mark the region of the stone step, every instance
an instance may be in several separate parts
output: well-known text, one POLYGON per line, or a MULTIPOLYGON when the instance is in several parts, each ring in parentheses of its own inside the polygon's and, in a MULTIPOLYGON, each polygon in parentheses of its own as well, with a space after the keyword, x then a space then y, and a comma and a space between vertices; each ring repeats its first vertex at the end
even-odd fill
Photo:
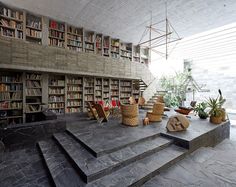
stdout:
MULTIPOLYGON (((73 137, 93 155, 93 156, 98 157, 114 152, 126 147, 137 144, 137 143, 152 139, 160 136, 160 134, 158 133, 150 133, 150 135, 148 136, 143 136, 143 134, 136 134, 136 136, 129 139, 128 137, 124 139, 123 137, 117 138, 117 141, 102 147, 94 146, 94 142, 89 144, 87 139, 86 138, 83 140, 78 133, 73 131, 74 130, 67 129, 67 132, 73 137)), ((134 136, 134 133, 133 135, 130 136, 134 136)), ((131 132, 130 134, 132 134, 131 132)))
POLYGON ((87 186, 91 187, 100 186, 114 186, 118 187, 131 186, 140 186, 151 178, 158 174, 162 171, 166 169, 180 160, 186 155, 187 151, 186 149, 181 148, 174 145, 172 145, 168 147, 149 156, 132 163, 131 164, 116 171, 97 180, 93 182, 88 184, 87 186))
POLYGON ((119 169, 120 168, 125 166, 139 159, 141 159, 163 149, 171 144, 172 140, 161 137, 157 137, 153 139, 148 139, 146 140, 121 149, 111 153, 102 156, 97 158, 92 155, 80 144, 73 137, 66 133, 61 133, 59 134, 54 134, 54 137, 58 142, 72 161, 77 166, 78 170, 85 181, 88 182, 98 179, 119 169))
POLYGON ((85 184, 77 172, 68 161, 66 157, 57 145, 53 140, 48 140, 46 141, 42 141, 38 142, 39 149, 43 157, 44 161, 51 176, 53 182, 56 187, 65 187, 69 186, 72 187, 85 186, 85 184))

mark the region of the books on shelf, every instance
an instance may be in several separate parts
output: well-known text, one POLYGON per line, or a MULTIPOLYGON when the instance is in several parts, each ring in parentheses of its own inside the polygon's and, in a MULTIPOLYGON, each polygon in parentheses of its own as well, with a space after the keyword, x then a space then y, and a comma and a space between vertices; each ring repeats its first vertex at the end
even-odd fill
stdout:
POLYGON ((67 84, 82 84, 82 78, 70 78, 68 79, 67 80, 67 84))
POLYGON ((82 99, 82 94, 76 93, 67 93, 67 99, 82 99))
POLYGON ((26 86, 29 88, 37 88, 41 87, 41 85, 40 81, 36 81, 26 80, 26 86))
POLYGON ((29 28, 26 28, 26 36, 28 36, 41 39, 42 37, 42 32, 40 31, 33 30, 29 28))
POLYGON ((54 102, 64 102, 65 101, 65 97, 63 96, 49 96, 49 101, 48 99, 49 103, 54 102))
POLYGON ((31 89, 27 88, 26 89, 26 96, 41 96, 42 94, 41 89, 35 89, 29 88, 31 89))
POLYGON ((82 86, 68 86, 67 89, 68 92, 73 91, 78 91, 79 92, 83 90, 82 86))
POLYGON ((39 74, 26 74, 26 79, 35 80, 41 80, 41 75, 39 74))
POLYGON ((63 88, 49 88, 49 94, 64 94, 65 93, 65 89, 63 88))
POLYGON ((94 99, 93 95, 86 95, 84 96, 85 100, 86 101, 94 101, 94 99))
POLYGON ((19 11, 15 10, 5 7, 1 7, 1 15, 5 16, 9 18, 13 18, 20 21, 23 21, 23 13, 19 11))
POLYGON ((57 30, 63 32, 65 31, 65 24, 57 22, 53 20, 50 20, 49 23, 49 28, 52 29, 57 30))
POLYGON ((42 110, 41 107, 41 105, 38 105, 26 104, 26 112, 30 113, 31 112, 38 112, 42 110))
POLYGON ((81 107, 82 105, 82 101, 74 100, 72 101, 67 101, 67 107, 81 107))
POLYGON ((82 112, 82 108, 78 107, 70 107, 66 109, 66 112, 69 113, 82 112))
POLYGON ((17 102, 3 101, 4 102, 0 102, 0 110, 9 109, 22 109, 23 107, 23 106, 22 102, 17 102))
POLYGON ((51 79, 49 82, 49 86, 64 86, 65 85, 65 81, 63 80, 55 79, 51 79))
POLYGON ((61 103, 57 102, 58 103, 49 103, 49 109, 63 109, 65 105, 63 104, 65 103, 61 103))

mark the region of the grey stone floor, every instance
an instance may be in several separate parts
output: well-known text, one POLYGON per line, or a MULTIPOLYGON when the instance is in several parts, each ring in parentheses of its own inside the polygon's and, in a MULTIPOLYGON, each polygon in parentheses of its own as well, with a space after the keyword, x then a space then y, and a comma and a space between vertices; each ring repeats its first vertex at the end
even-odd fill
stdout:
MULTIPOLYGON (((147 182, 142 186, 149 187, 155 187, 159 186, 172 187, 192 186, 213 187, 221 187, 236 186, 236 126, 231 126, 231 135, 230 139, 227 139, 213 148, 209 147, 205 148, 201 148, 196 151, 164 172, 147 182)), ((11 187, 15 186, 17 187, 30 186, 43 187, 52 186, 47 170, 46 170, 36 147, 34 147, 0 154, 0 187, 11 187)))
POLYGON ((209 147, 205 148, 201 148, 194 152, 190 155, 167 170, 144 184, 143 187, 155 187, 159 186, 172 187, 187 187, 191 186, 212 187, 236 187, 236 127, 232 125, 231 130, 231 135, 230 139, 227 139, 213 148, 209 147))

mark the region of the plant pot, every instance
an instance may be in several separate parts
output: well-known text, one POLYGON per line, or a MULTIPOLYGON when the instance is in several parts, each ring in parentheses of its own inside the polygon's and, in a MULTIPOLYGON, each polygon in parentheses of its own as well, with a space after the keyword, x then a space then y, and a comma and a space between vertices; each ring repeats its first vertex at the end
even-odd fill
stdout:
POLYGON ((203 111, 199 111, 198 114, 199 118, 202 119, 207 119, 208 118, 208 114, 207 113, 203 111))
POLYGON ((224 108, 223 109, 222 107, 221 112, 222 121, 226 121, 226 112, 224 108))
POLYGON ((214 116, 210 116, 210 122, 214 124, 220 124, 222 121, 222 116, 217 116, 219 117, 214 116))

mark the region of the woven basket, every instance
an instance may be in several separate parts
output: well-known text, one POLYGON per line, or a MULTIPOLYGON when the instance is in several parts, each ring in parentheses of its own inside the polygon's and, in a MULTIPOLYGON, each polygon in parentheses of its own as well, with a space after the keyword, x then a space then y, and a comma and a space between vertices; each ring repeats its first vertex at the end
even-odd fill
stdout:
POLYGON ((163 95, 158 95, 156 101, 156 102, 163 103, 164 103, 164 100, 163 95))
POLYGON ((139 122, 138 115, 138 106, 137 104, 131 105, 123 105, 122 103, 121 107, 122 121, 123 124, 130 126, 137 126, 139 122))
POLYGON ((162 115, 160 114, 155 114, 151 112, 147 112, 146 118, 147 117, 148 117, 150 122, 158 122, 162 121, 162 115))
POLYGON ((210 116, 210 122, 214 124, 220 124, 222 121, 222 116, 217 117, 213 116, 210 116))
POLYGON ((164 107, 165 107, 164 103, 163 103, 158 102, 154 104, 153 107, 153 111, 151 111, 155 114, 163 114, 164 112, 164 107))

